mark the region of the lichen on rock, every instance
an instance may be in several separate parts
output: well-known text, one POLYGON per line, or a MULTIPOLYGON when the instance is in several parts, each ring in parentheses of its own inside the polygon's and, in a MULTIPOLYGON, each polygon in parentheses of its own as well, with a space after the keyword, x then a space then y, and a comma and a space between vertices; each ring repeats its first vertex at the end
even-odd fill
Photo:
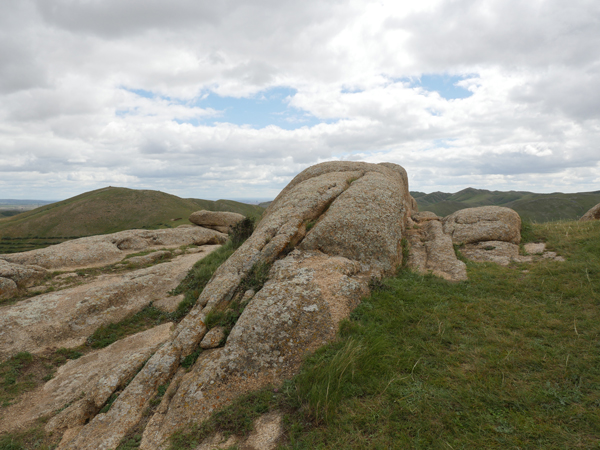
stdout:
POLYGON ((401 242, 407 217, 416 206, 408 191, 406 172, 398 165, 345 162, 329 162, 312 166, 295 177, 268 208, 253 234, 216 272, 201 294, 196 305, 177 327, 170 340, 161 347, 118 398, 108 413, 96 416, 84 427, 60 444, 60 449, 106 449, 116 447, 120 441, 140 420, 145 407, 156 392, 156 388, 179 373, 176 385, 146 426, 140 448, 145 450, 166 448, 169 436, 188 423, 201 421, 217 408, 241 393, 261 387, 267 383, 278 382, 296 372, 304 355, 332 339, 342 318, 346 317, 367 293, 370 279, 393 273, 402 260, 401 242), (180 362, 197 348, 207 331, 205 320, 210 311, 224 309, 232 302, 238 302, 245 296, 242 282, 256 264, 272 264, 267 281, 251 298, 229 334, 225 346, 203 352, 188 374, 178 371, 180 362))

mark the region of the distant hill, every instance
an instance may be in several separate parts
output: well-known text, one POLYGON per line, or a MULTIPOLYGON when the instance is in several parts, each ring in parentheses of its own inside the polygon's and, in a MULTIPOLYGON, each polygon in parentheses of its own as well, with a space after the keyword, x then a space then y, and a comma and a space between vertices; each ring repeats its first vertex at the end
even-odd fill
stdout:
POLYGON ((39 238, 76 237, 110 233, 128 229, 141 228, 151 229, 173 227, 189 223, 188 218, 191 213, 203 209, 214 211, 228 211, 240 213, 244 215, 260 216, 264 209, 256 205, 251 205, 229 200, 214 201, 197 199, 185 199, 158 191, 109 187, 89 192, 4 219, 0 219, 0 235, 3 239, 18 238, 39 238))
POLYGON ((539 223, 560 220, 577 220, 592 207, 600 202, 600 191, 568 194, 559 193, 539 194, 522 191, 493 191, 471 188, 467 188, 454 194, 439 192, 427 194, 420 192, 410 192, 418 204, 420 211, 431 211, 440 216, 446 216, 458 210, 466 208, 490 205, 509 207, 518 212, 523 219, 539 223))

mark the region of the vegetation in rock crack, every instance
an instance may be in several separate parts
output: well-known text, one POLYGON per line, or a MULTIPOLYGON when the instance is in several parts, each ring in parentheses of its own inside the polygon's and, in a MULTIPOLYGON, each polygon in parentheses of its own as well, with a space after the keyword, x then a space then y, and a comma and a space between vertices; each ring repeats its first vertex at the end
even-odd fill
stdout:
POLYGON ((238 222, 231 228, 230 239, 234 247, 238 248, 244 242, 251 236, 253 232, 255 227, 255 223, 256 219, 252 217, 247 216, 238 222))
POLYGON ((249 434, 253 428, 253 421, 261 415, 278 406, 282 396, 274 395, 273 386, 241 396, 236 399, 229 405, 212 414, 210 418, 201 424, 189 427, 176 433, 172 438, 169 450, 181 450, 194 449, 206 438, 217 432, 221 432, 224 436, 249 434))
POLYGON ((75 349, 69 349, 61 348, 53 352, 40 355, 33 355, 27 352, 21 352, 17 354, 0 364, 0 410, 10 405, 18 397, 23 393, 34 389, 42 383, 51 379, 56 368, 67 362, 68 360, 80 358, 83 353, 75 349))
POLYGON ((43 425, 35 425, 37 426, 21 432, 15 432, 6 434, 0 437, 0 450, 27 450, 31 449, 40 450, 52 450, 56 448, 60 439, 59 435, 51 436, 44 432, 43 425))
POLYGON ((117 323, 113 323, 100 326, 87 340, 87 345, 95 349, 103 348, 125 337, 169 321, 171 315, 152 305, 149 305, 140 311, 128 317, 117 323))
MULTIPOLYGON (((383 448, 472 449, 538 448, 551 449, 600 447, 600 352, 598 346, 600 335, 600 222, 557 222, 531 225, 529 241, 546 242, 548 249, 566 257, 565 262, 540 259, 531 263, 512 263, 508 267, 467 261, 469 281, 453 284, 433 276, 423 276, 405 270, 384 282, 389 289, 376 291, 356 308, 348 320, 341 322, 338 339, 307 358, 300 373, 273 398, 273 391, 262 390, 267 407, 284 411, 285 439, 282 449, 343 449, 383 448)), ((171 449, 195 448, 185 442, 188 437, 195 443, 220 427, 218 412, 194 430, 183 431, 173 439, 171 449)), ((232 405, 223 410, 233 413, 240 407, 232 405)), ((230 431, 242 435, 243 426, 230 431)), ((235 401, 246 402, 248 395, 235 401)))

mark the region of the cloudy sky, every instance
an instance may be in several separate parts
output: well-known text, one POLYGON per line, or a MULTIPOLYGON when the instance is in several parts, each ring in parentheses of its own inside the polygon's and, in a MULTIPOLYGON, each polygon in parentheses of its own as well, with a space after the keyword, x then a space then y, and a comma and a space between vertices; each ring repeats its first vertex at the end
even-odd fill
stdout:
POLYGON ((395 0, 391 1, 333 0, 1 0, 0 5, 0 198, 62 199, 107 185, 160 190, 184 197, 209 198, 273 198, 295 174, 312 164, 333 159, 399 163, 408 170, 411 190, 455 192, 469 186, 483 189, 575 192, 600 190, 600 2, 596 0, 395 0))

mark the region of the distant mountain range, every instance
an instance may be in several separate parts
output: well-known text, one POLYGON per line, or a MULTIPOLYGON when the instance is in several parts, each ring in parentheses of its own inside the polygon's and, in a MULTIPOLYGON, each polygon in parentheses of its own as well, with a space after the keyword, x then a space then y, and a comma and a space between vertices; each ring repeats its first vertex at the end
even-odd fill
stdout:
POLYGON ((420 211, 431 211, 440 216, 446 216, 458 210, 466 208, 490 205, 509 207, 518 212, 522 219, 538 223, 561 220, 577 220, 591 208, 600 202, 600 191, 567 194, 561 193, 542 194, 520 191, 492 191, 480 189, 468 188, 453 194, 438 192, 428 194, 420 192, 410 192, 418 204, 420 211))
POLYGON ((76 237, 110 233, 128 229, 141 228, 151 229, 173 227, 183 224, 189 224, 188 218, 191 213, 202 209, 214 211, 229 211, 259 217, 264 210, 262 207, 229 200, 219 200, 185 199, 158 191, 108 187, 81 194, 69 199, 49 204, 8 218, 0 219, 0 238, 6 239, 15 238, 37 238, 76 237))

